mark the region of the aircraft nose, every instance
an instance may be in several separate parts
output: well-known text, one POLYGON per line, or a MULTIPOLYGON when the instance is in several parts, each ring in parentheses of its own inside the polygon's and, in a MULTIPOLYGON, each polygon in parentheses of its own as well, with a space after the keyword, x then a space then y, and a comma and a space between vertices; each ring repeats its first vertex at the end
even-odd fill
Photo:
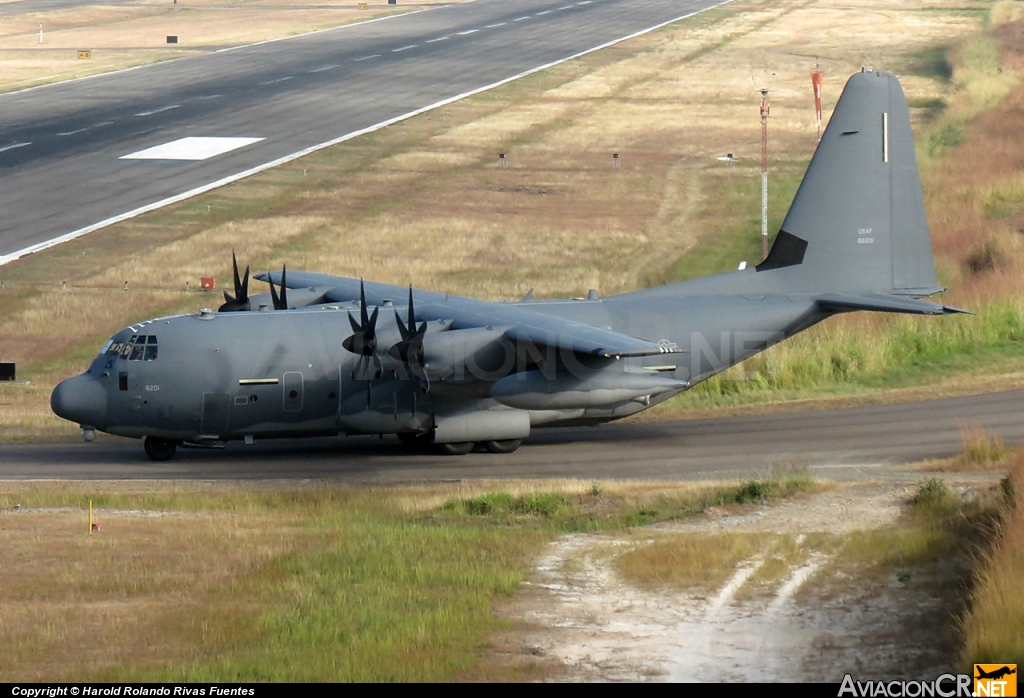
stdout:
POLYGON ((105 425, 107 409, 107 395, 102 385, 90 376, 82 374, 63 381, 56 386, 51 396, 51 407, 54 413, 67 420, 80 424, 101 427, 105 425))

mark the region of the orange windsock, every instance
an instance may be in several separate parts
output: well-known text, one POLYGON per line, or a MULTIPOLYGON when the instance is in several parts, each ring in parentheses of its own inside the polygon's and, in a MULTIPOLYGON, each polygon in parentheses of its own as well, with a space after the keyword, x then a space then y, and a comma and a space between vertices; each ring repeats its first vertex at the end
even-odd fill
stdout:
POLYGON ((816 119, 818 130, 818 138, 820 142, 821 130, 822 111, 821 96, 824 71, 815 68, 811 73, 813 91, 814 95, 816 119))

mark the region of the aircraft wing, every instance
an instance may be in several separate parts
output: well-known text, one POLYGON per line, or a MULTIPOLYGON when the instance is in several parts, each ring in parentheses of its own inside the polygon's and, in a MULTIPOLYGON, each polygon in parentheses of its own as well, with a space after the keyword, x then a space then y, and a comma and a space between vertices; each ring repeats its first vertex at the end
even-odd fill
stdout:
MULTIPOLYGON (((502 333, 513 341, 556 347, 584 355, 613 359, 679 353, 675 348, 587 324, 549 316, 518 304, 492 303, 432 291, 414 290, 417 320, 450 320, 453 329, 467 329, 479 327, 508 328, 502 333)), ((361 280, 315 273, 289 270, 287 274, 287 288, 292 289, 307 288, 324 289, 322 302, 343 303, 359 300, 361 280)), ((381 306, 386 299, 401 305, 409 288, 374 282, 364 282, 367 304, 381 306)), ((280 283, 280 272, 259 273, 253 278, 280 283)))
MULTIPOLYGON (((461 299, 423 304, 423 315, 452 320, 454 329, 468 329, 478 327, 505 327, 504 335, 514 341, 546 346, 553 346, 580 354, 611 359, 678 353, 678 349, 595 326, 545 315, 519 305, 490 303, 461 299)), ((417 300, 417 315, 421 314, 421 301, 417 300)))

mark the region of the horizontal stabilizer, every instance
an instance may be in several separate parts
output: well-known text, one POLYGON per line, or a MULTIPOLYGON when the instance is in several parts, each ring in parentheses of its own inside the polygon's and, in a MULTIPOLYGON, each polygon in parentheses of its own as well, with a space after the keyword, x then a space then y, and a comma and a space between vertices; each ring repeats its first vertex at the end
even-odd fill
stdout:
POLYGON ((861 310, 883 312, 936 315, 960 313, 970 313, 964 310, 911 298, 887 294, 867 293, 865 294, 832 294, 819 297, 818 304, 825 310, 831 310, 839 312, 861 310))

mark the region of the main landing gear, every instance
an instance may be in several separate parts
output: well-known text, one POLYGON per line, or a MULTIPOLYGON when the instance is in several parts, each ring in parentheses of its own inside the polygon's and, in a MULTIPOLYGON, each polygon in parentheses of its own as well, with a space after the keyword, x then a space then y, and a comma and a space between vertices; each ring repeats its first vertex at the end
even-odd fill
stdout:
POLYGON ((479 447, 491 453, 507 454, 516 451, 522 443, 522 439, 493 440, 478 442, 461 442, 437 444, 433 443, 433 435, 430 431, 419 434, 406 433, 397 435, 402 444, 414 450, 431 450, 442 455, 466 455, 479 447))
POLYGON ((153 461, 166 461, 171 459, 175 454, 177 446, 177 442, 173 440, 163 438, 147 436, 143 438, 143 445, 146 453, 153 461))

